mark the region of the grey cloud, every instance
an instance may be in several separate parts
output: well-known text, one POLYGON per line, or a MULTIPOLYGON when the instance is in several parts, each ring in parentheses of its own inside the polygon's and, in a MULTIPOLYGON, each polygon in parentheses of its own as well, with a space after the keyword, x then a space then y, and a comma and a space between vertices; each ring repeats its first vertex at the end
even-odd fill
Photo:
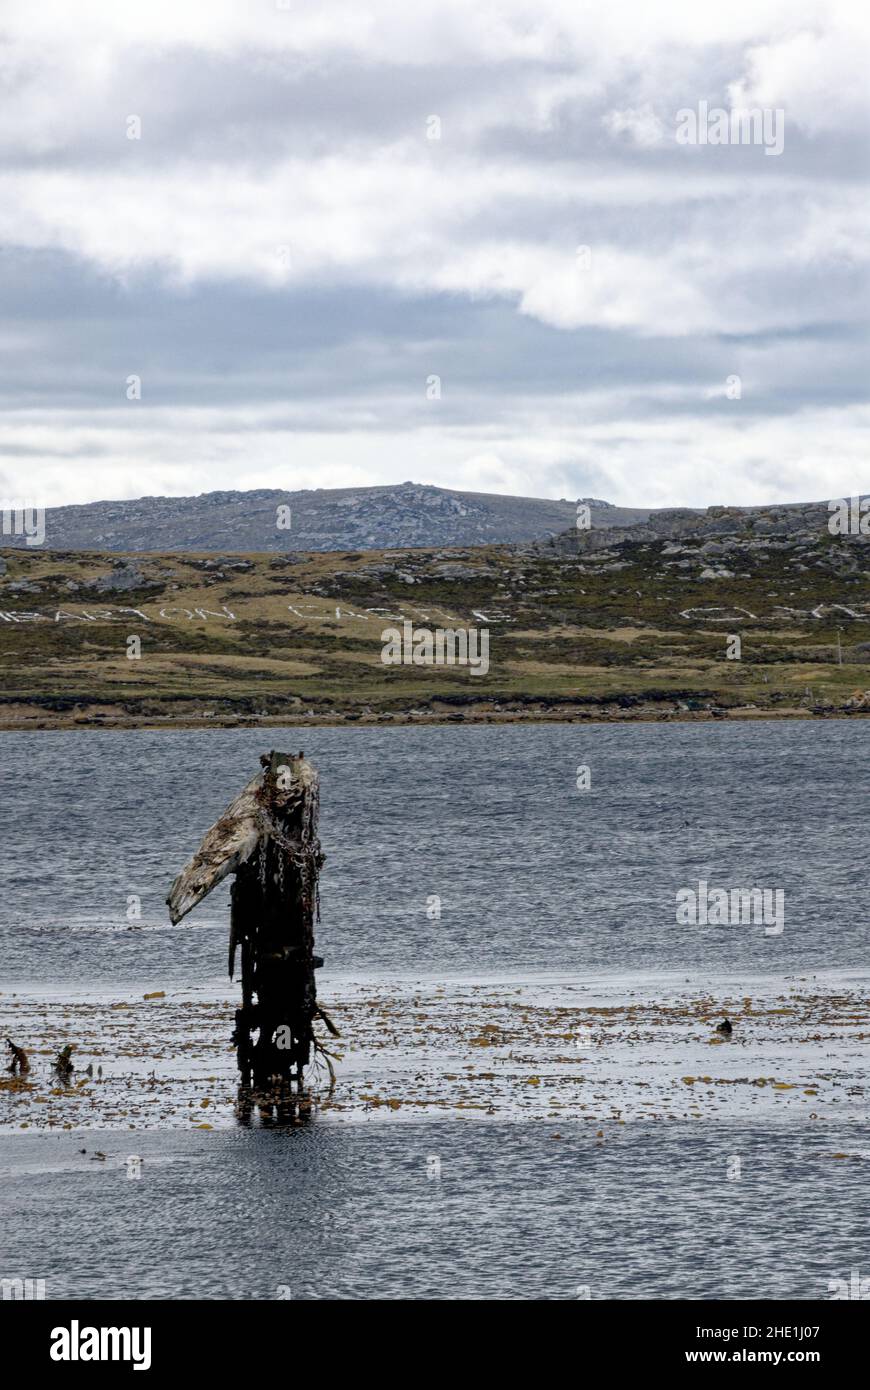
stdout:
MULTIPOLYGON (((865 335, 828 324, 816 330, 752 337, 642 339, 595 328, 567 332, 551 329, 500 301, 470 301, 458 294, 412 297, 366 289, 278 292, 226 283, 197 285, 182 296, 145 278, 123 290, 67 256, 8 256, 0 262, 0 283, 7 309, 6 324, 24 339, 0 351, 0 400, 7 406, 102 411, 126 405, 125 380, 131 372, 143 377, 143 401, 130 407, 141 412, 155 406, 218 406, 290 402, 322 420, 325 402, 331 428, 342 428, 342 409, 354 410, 350 424, 357 429, 359 406, 373 410, 372 427, 417 419, 427 376, 441 375, 446 410, 467 421, 482 409, 490 422, 519 398, 609 392, 632 396, 634 416, 696 410, 706 391, 741 370, 764 387, 760 394, 744 396, 742 412, 778 413, 806 405, 863 400, 868 366, 865 335)), ((711 400, 706 410, 727 410, 730 404, 711 400)))
MULTIPOLYGON (((110 252, 77 255, 62 247, 63 215, 50 207, 33 240, 49 249, 33 250, 10 241, 0 249, 0 289, 5 311, 0 343, 0 402, 8 413, 10 459, 65 459, 65 439, 14 434, 18 418, 73 412, 93 432, 116 425, 128 374, 143 376, 143 401, 129 407, 140 428, 155 409, 249 409, 245 419, 216 416, 203 443, 202 478, 209 478, 208 451, 221 434, 272 429, 394 434, 396 451, 434 415, 423 394, 427 375, 443 378, 439 420, 445 428, 495 435, 521 411, 563 429, 569 400, 591 420, 653 425, 698 416, 747 428, 787 418, 809 408, 848 410, 866 398, 868 268, 850 240, 849 200, 867 177, 867 132, 850 116, 811 132, 786 107, 786 148, 772 159, 757 148, 684 149, 671 138, 679 108, 727 101, 727 86, 745 74, 749 40, 609 56, 593 43, 581 63, 551 47, 533 57, 500 61, 384 61, 342 52, 287 55, 252 39, 243 45, 206 50, 190 44, 126 48, 104 83, 80 92, 49 142, 22 136, 21 114, 49 80, 37 49, 8 78, 0 139, 6 170, 78 177, 136 172, 144 215, 167 173, 219 170, 231 201, 235 180, 260 178, 288 157, 308 163, 342 154, 348 171, 411 145, 445 200, 460 164, 485 174, 503 166, 517 173, 516 184, 479 207, 460 208, 442 233, 449 257, 490 253, 497 263, 490 278, 448 294, 428 271, 427 227, 408 227, 408 256, 419 258, 419 277, 408 273, 400 231, 357 265, 336 255, 307 280, 269 288, 239 263, 219 281, 194 272, 183 287, 161 261, 116 276, 110 252), (517 245, 570 261, 577 243, 610 247, 660 267, 664 283, 680 260, 712 267, 702 289, 721 307, 722 330, 668 335, 668 325, 555 327, 520 309, 521 290, 498 287, 498 248, 517 245), (607 123, 609 114, 647 109, 663 125, 662 143, 647 147, 607 123), (744 379, 740 407, 714 392, 734 372, 744 379), (132 112, 143 118, 143 140, 127 141, 123 123, 132 112), (433 113, 444 121, 441 142, 426 142, 424 122, 433 113), (575 179, 576 195, 565 195, 565 170, 575 179), (788 254, 809 237, 803 258, 788 254)), ((89 438, 76 446, 78 457, 112 457, 109 446, 89 438)), ((302 197, 287 200, 288 238, 307 211, 302 197)), ((404 193, 397 163, 395 198, 404 193)), ((590 478, 604 492, 607 474, 590 478)))

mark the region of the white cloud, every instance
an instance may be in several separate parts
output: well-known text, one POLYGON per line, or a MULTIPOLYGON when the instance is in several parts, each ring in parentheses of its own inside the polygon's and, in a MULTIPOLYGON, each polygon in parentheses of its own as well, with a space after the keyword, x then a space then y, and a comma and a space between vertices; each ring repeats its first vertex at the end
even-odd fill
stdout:
POLYGON ((643 107, 609 111, 603 118, 603 123, 608 132, 615 137, 626 136, 637 145, 645 149, 651 149, 663 144, 668 134, 662 121, 653 109, 650 103, 646 103, 643 107))
POLYGON ((866 490, 866 452, 862 442, 870 421, 870 407, 820 410, 809 408, 773 420, 745 414, 741 402, 733 402, 727 416, 700 408, 671 418, 627 420, 616 398, 577 395, 549 402, 545 410, 533 400, 517 401, 509 411, 481 411, 481 424, 457 427, 438 417, 397 434, 385 422, 373 429, 330 430, 326 413, 320 428, 292 427, 285 411, 155 409, 137 423, 126 410, 108 412, 98 425, 83 423, 76 412, 26 412, 0 426, 0 450, 8 459, 17 448, 52 450, 62 438, 67 458, 49 458, 28 469, 25 484, 8 469, 0 471, 0 494, 52 506, 82 499, 81 483, 67 460, 78 455, 87 459, 89 486, 86 499, 191 494, 213 489, 333 487, 402 482, 410 477, 459 489, 570 497, 594 492, 626 506, 696 505, 818 499, 866 490))
POLYGON ((780 41, 749 47, 746 59, 747 72, 728 86, 730 101, 734 108, 783 108, 789 123, 794 122, 811 135, 851 128, 854 136, 866 131, 870 112, 870 85, 867 78, 870 49, 866 8, 862 16, 857 7, 827 33, 805 31, 792 34, 780 41))

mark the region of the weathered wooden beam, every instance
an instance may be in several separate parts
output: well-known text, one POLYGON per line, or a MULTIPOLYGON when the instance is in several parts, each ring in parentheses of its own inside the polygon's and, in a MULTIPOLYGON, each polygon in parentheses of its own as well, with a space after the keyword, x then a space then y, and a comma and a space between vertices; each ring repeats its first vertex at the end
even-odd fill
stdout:
POLYGON ((249 859, 256 849, 261 835, 259 802, 257 796, 263 786, 264 776, 262 772, 251 780, 239 795, 231 802, 217 822, 207 831, 196 853, 173 881, 167 899, 171 921, 174 926, 221 881, 249 859))
POLYGON ((314 972, 323 961, 314 954, 314 925, 319 913, 318 878, 323 858, 318 837, 319 777, 305 756, 273 752, 260 758, 263 768, 204 837, 198 851, 174 881, 168 897, 171 921, 177 922, 231 871, 236 875, 231 894, 231 924, 228 966, 233 977, 237 951, 241 948, 242 998, 233 1035, 243 1082, 254 1080, 259 1086, 294 1079, 299 1087, 314 1044, 313 1019, 319 1015, 314 972))

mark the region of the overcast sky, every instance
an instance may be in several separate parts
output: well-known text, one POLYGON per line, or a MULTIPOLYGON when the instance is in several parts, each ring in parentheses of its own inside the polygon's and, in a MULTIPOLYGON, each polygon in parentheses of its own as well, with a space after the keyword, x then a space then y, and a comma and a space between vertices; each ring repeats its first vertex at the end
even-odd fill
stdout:
POLYGON ((115 0, 4 0, 0 12, 0 496, 40 504, 267 486, 290 489, 414 481, 540 496, 599 496, 631 506, 800 500, 866 492, 868 237, 868 5, 859 2, 621 0, 171 0, 129 5, 115 0), (678 143, 677 112, 703 103, 784 112, 784 148, 678 143), (141 399, 127 399, 129 377, 141 378, 141 399))

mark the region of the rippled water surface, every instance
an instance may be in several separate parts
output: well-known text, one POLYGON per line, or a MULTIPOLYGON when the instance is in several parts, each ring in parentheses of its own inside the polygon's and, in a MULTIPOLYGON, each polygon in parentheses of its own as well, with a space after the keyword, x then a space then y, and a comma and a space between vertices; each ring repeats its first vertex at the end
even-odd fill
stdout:
POLYGON ((78 1153, 78 1137, 0 1139, 6 1174, 0 1205, 16 1219, 4 1221, 4 1265, 47 1280, 47 1297, 130 1298, 276 1298, 282 1285, 296 1298, 576 1298, 585 1285, 591 1298, 828 1298, 828 1280, 870 1267, 870 1234, 866 1200, 867 1158, 831 1159, 843 1138, 831 1132, 785 1138, 763 1130, 628 1127, 600 1141, 588 1127, 566 1127, 556 1141, 554 1126, 448 1121, 442 1125, 381 1126, 176 1136, 144 1135, 137 1148, 144 1161, 139 1181, 126 1176, 123 1147, 106 1143, 106 1163, 78 1153), (726 1176, 735 1149, 741 1156, 741 1178, 726 1176), (428 1177, 434 1158, 442 1177, 428 1177))
MULTIPOLYGON (((486 1048, 457 1050, 439 1118, 421 1120, 383 1104, 363 1122, 338 1123, 321 1113, 291 1129, 240 1126, 206 1131, 123 1129, 129 1120, 114 1101, 110 1128, 61 1130, 54 1100, 20 1102, 0 1143, 0 1276, 46 1278, 48 1298, 340 1298, 829 1298, 828 1281, 870 1271, 867 1189, 870 1166, 862 1054, 867 953, 866 832, 870 784, 866 723, 830 722, 195 732, 0 734, 4 855, 0 927, 3 1003, 16 1027, 59 1040, 85 1016, 92 1049, 116 1047, 99 1011, 135 1033, 144 989, 167 991, 150 1033, 106 1065, 135 1075, 157 1064, 174 1077, 176 1110, 187 1125, 200 1096, 231 1084, 209 1059, 179 1071, 186 1023, 172 1024, 188 989, 199 1002, 189 1024, 203 1032, 207 1001, 226 1001, 227 886, 172 929, 163 904, 169 882, 269 747, 305 751, 321 770, 324 866, 319 946, 331 995, 385 1011, 384 1029, 353 1025, 340 1086, 395 1091, 390 1051, 375 1053, 402 988, 441 1026, 467 993, 472 1011, 543 979, 554 1005, 604 1008, 570 1071, 576 1092, 554 1088, 573 1023, 560 1023, 553 1055, 546 1032, 508 1044, 500 1063, 534 1101, 512 1117, 453 1106, 471 1072, 486 1095, 486 1048), (704 879, 712 885, 783 889, 786 928, 677 926, 674 895, 704 879), (704 1008, 650 1015, 630 1012, 666 978, 661 1000, 754 996, 731 1047, 709 1047, 704 1008), (144 1158, 141 1179, 127 1177, 130 1154, 144 1158), (590 768, 592 791, 577 790, 578 767, 590 768), (526 1085, 536 1065, 547 1086, 526 1085), (773 1088, 773 1074, 801 1084, 773 1088)), ((403 1062, 410 1096, 421 1064, 410 1052, 403 1062)), ((210 1026, 226 1052, 222 1017, 210 1026)))
POLYGON ((193 983, 222 975, 228 914, 225 884, 176 929, 169 929, 163 904, 169 883, 226 804, 256 770, 258 754, 271 745, 294 752, 302 741, 322 775, 323 917, 317 940, 331 972, 513 972, 569 969, 624 972, 673 969, 766 970, 854 967, 867 961, 866 830, 870 793, 867 723, 845 721, 648 725, 258 731, 68 732, 2 735, 4 888, 0 912, 0 943, 6 981, 193 983), (712 885, 779 888, 785 891, 786 928, 778 938, 753 927, 688 927, 675 924, 675 894, 703 879, 712 885), (592 791, 577 791, 577 768, 590 767, 592 791), (128 898, 141 898, 141 919, 127 921, 128 898), (441 919, 427 919, 427 902, 440 898, 441 919))
POLYGON ((78 1153, 80 1137, 3 1138, 4 1268, 47 1279, 46 1297, 131 1298, 276 1298, 283 1284, 294 1298, 527 1298, 546 1299, 603 1298, 829 1298, 828 1281, 870 1267, 865 1158, 832 1159, 844 1137, 835 1131, 786 1137, 777 1132, 628 1126, 600 1141, 588 1126, 562 1126, 559 1140, 552 1125, 453 1121, 438 1125, 313 1128, 290 1133, 256 1130, 207 1135, 144 1135, 135 1150, 144 1159, 141 1180, 129 1180, 118 1142, 93 1145, 109 1152, 104 1163, 78 1153), (728 1178, 729 1156, 741 1155, 741 1178, 728 1178), (435 1158, 441 1178, 426 1176, 435 1158))

